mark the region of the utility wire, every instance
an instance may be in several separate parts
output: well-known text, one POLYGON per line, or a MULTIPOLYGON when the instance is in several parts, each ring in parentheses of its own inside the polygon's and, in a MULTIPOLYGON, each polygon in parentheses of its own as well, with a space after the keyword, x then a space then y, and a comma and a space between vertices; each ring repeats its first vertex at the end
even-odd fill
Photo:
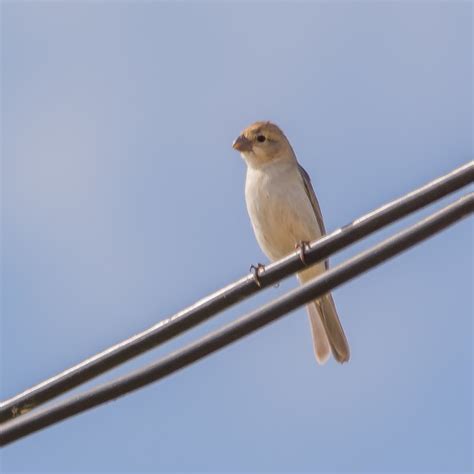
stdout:
POLYGON ((406 229, 324 273, 306 284, 293 290, 252 312, 148 366, 60 402, 52 406, 39 409, 6 423, 0 427, 0 447, 5 445, 58 422, 136 390, 175 372, 236 341, 333 289, 411 247, 468 215, 474 211, 474 193, 471 193, 406 229))
MULTIPOLYGON (((206 320, 241 300, 304 268, 298 251, 258 271, 258 284, 253 275, 248 275, 222 289, 215 292, 176 314, 137 334, 93 356, 53 377, 42 382, 11 398, 0 403, 0 423, 7 421, 28 411, 129 360, 134 357, 163 343, 206 320)), ((305 251, 305 260, 309 265, 325 259, 334 253, 389 224, 465 186, 474 181, 474 162, 471 161, 443 176, 367 214, 339 229, 310 244, 305 251)))

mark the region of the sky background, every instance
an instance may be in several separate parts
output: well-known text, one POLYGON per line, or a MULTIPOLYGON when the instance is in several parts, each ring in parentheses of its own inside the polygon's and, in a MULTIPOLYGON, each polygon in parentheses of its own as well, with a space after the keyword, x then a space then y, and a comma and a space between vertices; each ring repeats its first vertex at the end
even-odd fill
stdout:
MULTIPOLYGON (((333 230, 473 158, 473 101, 472 4, 468 2, 362 2, 242 3, 110 2, 2 2, 1 28, 2 209, 1 398, 6 398, 151 325, 247 273, 250 264, 266 261, 254 239, 244 203, 245 164, 230 145, 243 127, 258 119, 272 119, 285 130, 301 162, 312 177, 328 230, 333 230)), ((472 221, 465 221, 333 292, 353 352, 350 364, 316 366, 304 308, 214 355, 158 383, 12 444, 0 452, 3 472, 375 471, 472 471, 473 274, 472 221)), ((285 292, 297 284, 292 277, 196 329, 100 378, 104 381, 149 362, 285 292)), ((333 265, 441 207, 438 203, 332 257, 333 265)))

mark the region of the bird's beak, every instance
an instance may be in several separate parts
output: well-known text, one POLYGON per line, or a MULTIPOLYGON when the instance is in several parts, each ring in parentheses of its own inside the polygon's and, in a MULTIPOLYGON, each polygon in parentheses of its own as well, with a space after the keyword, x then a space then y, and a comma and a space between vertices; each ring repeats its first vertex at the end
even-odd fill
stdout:
POLYGON ((241 152, 247 152, 252 150, 252 142, 245 137, 244 135, 241 135, 235 139, 232 145, 233 148, 241 152))

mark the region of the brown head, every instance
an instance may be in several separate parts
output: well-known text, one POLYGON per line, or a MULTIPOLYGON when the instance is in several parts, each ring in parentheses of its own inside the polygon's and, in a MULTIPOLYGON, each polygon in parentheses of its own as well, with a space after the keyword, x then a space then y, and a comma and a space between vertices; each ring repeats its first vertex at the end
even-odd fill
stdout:
POLYGON ((285 135, 279 127, 273 123, 268 121, 260 121, 254 123, 248 127, 237 137, 232 146, 235 150, 239 151, 248 164, 254 167, 264 164, 277 159, 296 160, 292 147, 285 135))

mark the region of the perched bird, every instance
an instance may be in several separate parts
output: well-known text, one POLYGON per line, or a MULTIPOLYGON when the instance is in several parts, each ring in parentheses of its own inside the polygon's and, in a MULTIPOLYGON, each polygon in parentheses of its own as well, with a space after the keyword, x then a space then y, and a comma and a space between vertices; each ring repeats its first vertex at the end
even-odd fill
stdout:
MULTIPOLYGON (((245 129, 234 141, 233 148, 241 153, 247 165, 245 195, 247 208, 257 241, 265 254, 273 261, 283 257, 305 243, 319 238, 326 233, 320 208, 308 174, 299 164, 288 140, 280 128, 271 122, 256 122, 245 129)), ((321 365, 326 362, 331 352, 340 364, 349 360, 349 347, 332 297, 329 293, 307 305, 316 358, 321 365)), ((324 261, 302 271, 297 275, 301 283, 306 282, 328 269, 328 262, 324 261)))

